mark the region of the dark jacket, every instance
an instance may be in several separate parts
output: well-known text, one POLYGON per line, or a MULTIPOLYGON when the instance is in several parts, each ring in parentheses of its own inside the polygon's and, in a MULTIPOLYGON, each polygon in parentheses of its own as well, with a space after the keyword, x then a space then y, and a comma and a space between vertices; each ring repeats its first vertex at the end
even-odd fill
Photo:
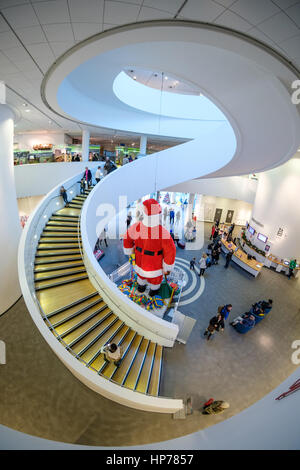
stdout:
MULTIPOLYGON (((92 175, 90 170, 88 168, 87 179, 89 182, 92 178, 92 175)), ((83 178, 86 179, 86 171, 84 171, 83 178)))
POLYGON ((219 328, 220 328, 224 329, 225 327, 224 318, 222 317, 219 321, 218 316, 215 316, 211 318, 209 322, 209 326, 208 328, 210 332, 217 330, 218 332, 219 328))

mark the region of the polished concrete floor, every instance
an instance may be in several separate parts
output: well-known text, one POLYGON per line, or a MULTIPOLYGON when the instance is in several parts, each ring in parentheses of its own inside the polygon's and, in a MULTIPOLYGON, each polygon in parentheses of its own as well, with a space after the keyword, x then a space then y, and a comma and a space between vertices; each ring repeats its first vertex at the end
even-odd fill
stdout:
MULTIPOLYGON (((205 274, 205 287, 202 295, 196 300, 183 306, 180 311, 198 320, 186 345, 177 344, 171 349, 165 349, 161 395, 178 397, 193 396, 194 413, 183 420, 174 420, 172 416, 138 411, 116 404, 89 390, 69 372, 50 349, 36 329, 22 299, 9 311, 0 318, 0 338, 6 342, 7 352, 7 364, 0 366, 0 423, 23 432, 54 440, 89 445, 117 446, 142 444, 170 439, 196 431, 221 421, 239 412, 264 396, 296 369, 291 360, 291 343, 300 337, 300 281, 288 278, 265 268, 256 280, 233 264, 225 271, 223 256, 218 266, 211 267, 205 274), (224 333, 216 335, 210 343, 203 338, 203 332, 209 320, 215 313, 218 305, 231 302, 233 307, 230 319, 247 310, 255 300, 273 297, 274 306, 270 315, 246 335, 240 335, 227 323, 224 333), (199 410, 204 401, 211 397, 227 400, 231 405, 229 410, 218 416, 202 416, 199 410)), ((187 260, 200 254, 194 252, 180 250, 177 255, 187 260)), ((121 252, 115 252, 115 259, 111 259, 112 265, 122 264, 121 252)), ((109 270, 110 248, 106 254, 106 269, 109 270)), ((207 242, 210 226, 206 224, 205 233, 207 242)), ((108 242, 112 250, 114 243, 108 242)))

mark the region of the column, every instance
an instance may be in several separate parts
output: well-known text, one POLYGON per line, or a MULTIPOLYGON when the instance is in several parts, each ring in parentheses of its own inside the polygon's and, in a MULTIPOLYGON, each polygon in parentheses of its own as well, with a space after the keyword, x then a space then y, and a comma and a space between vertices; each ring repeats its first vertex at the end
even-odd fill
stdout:
POLYGON ((21 233, 21 227, 19 218, 14 177, 13 152, 13 135, 14 129, 13 114, 9 107, 4 104, 0 104, 0 207, 0 240, 1 252, 0 275, 1 280, 0 285, 0 315, 6 311, 21 295, 18 277, 17 257, 19 240, 21 233))
POLYGON ((138 158, 146 156, 147 141, 147 137, 146 135, 142 135, 140 138, 140 151, 138 155, 138 158))
POLYGON ((190 221, 192 221, 192 218, 193 206, 195 198, 195 194, 194 193, 190 193, 189 196, 188 203, 185 214, 185 224, 190 221))
POLYGON ((85 129, 83 129, 82 134, 82 161, 89 161, 89 148, 90 138, 90 134, 89 130, 85 129))

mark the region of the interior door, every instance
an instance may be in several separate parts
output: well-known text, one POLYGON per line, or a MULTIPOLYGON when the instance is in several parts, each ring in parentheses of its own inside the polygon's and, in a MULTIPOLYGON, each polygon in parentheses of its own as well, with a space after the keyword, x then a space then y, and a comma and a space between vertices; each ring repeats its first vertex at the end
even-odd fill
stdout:
POLYGON ((217 208, 215 212, 214 221, 214 222, 219 221, 221 220, 222 210, 224 209, 218 208, 217 208))
POLYGON ((232 210, 228 210, 227 213, 226 219, 226 223, 232 224, 230 223, 232 223, 234 211, 232 210))

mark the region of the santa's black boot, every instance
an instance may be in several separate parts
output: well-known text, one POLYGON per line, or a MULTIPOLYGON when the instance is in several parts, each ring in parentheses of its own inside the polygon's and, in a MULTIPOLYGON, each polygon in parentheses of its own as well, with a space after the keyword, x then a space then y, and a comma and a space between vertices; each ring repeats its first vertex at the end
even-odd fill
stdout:
POLYGON ((159 292, 160 288, 156 289, 151 289, 149 292, 149 296, 152 297, 159 294, 159 292))
POLYGON ((144 293, 146 289, 146 285, 143 286, 139 285, 138 286, 138 292, 143 293, 144 293))

